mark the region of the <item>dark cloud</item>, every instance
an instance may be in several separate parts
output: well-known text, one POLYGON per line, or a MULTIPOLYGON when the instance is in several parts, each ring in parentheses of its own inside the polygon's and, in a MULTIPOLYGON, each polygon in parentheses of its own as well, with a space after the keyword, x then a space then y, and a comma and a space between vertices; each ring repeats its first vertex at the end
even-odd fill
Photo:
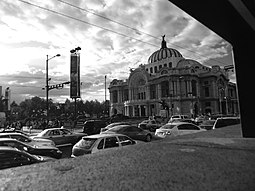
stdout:
POLYGON ((5 1, 0 1, 1 12, 3 12, 3 15, 16 17, 20 17, 19 18, 24 16, 25 12, 24 12, 25 10, 19 5, 22 5, 22 3, 18 2, 14 3, 16 4, 9 3, 5 1))

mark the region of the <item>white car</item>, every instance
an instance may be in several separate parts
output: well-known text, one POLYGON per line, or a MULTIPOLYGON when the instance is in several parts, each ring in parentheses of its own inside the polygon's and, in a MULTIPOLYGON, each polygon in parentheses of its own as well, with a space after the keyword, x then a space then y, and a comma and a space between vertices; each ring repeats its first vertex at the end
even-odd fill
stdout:
POLYGON ((167 136, 175 136, 188 134, 201 132, 206 130, 201 128, 198 126, 191 123, 183 122, 174 122, 172 123, 168 123, 164 125, 158 129, 156 130, 155 135, 159 137, 164 138, 167 136))
POLYGON ((186 115, 175 115, 171 116, 171 117, 168 123, 176 121, 177 120, 186 119, 190 118, 186 115))
POLYGON ((96 135, 85 136, 78 142, 74 145, 72 149, 72 153, 71 157, 75 158, 76 157, 86 154, 90 154, 95 153, 113 148, 122 147, 136 144, 136 141, 135 141, 129 137, 121 134, 94 134, 96 135))

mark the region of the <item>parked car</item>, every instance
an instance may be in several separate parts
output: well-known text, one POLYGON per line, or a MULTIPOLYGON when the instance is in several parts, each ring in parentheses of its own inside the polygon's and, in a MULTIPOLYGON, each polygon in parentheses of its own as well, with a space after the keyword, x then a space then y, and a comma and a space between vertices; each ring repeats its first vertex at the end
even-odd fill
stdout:
POLYGON ((219 117, 221 118, 217 118, 214 124, 212 129, 220 128, 232 125, 239 124, 241 123, 240 118, 241 117, 219 117))
POLYGON ((26 136, 31 136, 25 132, 21 130, 18 130, 14 128, 9 128, 7 129, 2 129, 1 128, 0 133, 20 133, 26 136))
POLYGON ((7 146, 19 149, 20 150, 25 151, 31 154, 38 155, 47 156, 59 159, 62 157, 62 151, 60 151, 57 147, 49 146, 33 146, 19 141, 15 139, 7 138, 1 138, 0 141, 0 146, 7 146))
POLYGON ((161 123, 157 122, 157 121, 153 119, 151 120, 145 120, 138 124, 138 127, 142 129, 152 131, 150 132, 155 132, 157 128, 158 129, 161 125, 162 127, 161 123))
POLYGON ((119 134, 95 134, 97 135, 92 135, 83 137, 80 141, 75 144, 72 149, 72 153, 71 157, 76 157, 81 155, 94 153, 106 150, 107 149, 119 147, 136 144, 136 142, 132 139, 127 136, 119 134))
POLYGON ((209 117, 207 116, 199 116, 195 118, 195 121, 197 125, 199 125, 204 121, 209 119, 209 117))
POLYGON ((54 142, 51 140, 39 138, 36 138, 36 139, 30 136, 28 136, 24 134, 13 132, 9 132, 11 133, 0 133, 0 138, 12 138, 20 141, 33 146, 56 146, 54 142))
POLYGON ((15 167, 37 163, 49 161, 55 160, 54 159, 49 157, 45 157, 34 155, 32 155, 26 152, 19 150, 15 148, 3 146, 0 146, 0 169, 3 169, 15 167))
POLYGON ((70 145, 73 145, 79 141, 79 140, 84 136, 88 134, 80 133, 75 133, 70 131, 70 130, 63 128, 49 128, 51 129, 46 129, 41 132, 37 135, 32 138, 35 139, 49 139, 53 141, 56 145, 58 147, 70 145))
POLYGON ((129 117, 122 114, 115 114, 111 116, 110 119, 110 123, 123 121, 129 119, 129 117))
POLYGON ((108 134, 111 133, 123 134, 135 140, 142 140, 148 142, 150 142, 152 140, 152 136, 151 132, 148 131, 132 125, 118 125, 120 126, 116 126, 108 130, 101 133, 101 134, 104 133, 108 134))
POLYGON ((206 130, 201 128, 198 126, 191 123, 183 122, 174 122, 172 123, 168 123, 164 125, 158 129, 156 130, 155 135, 159 137, 164 138, 167 136, 175 136, 188 134, 201 132, 206 130))
POLYGON ((112 123, 103 128, 101 128, 101 132, 103 132, 115 126, 122 125, 130 125, 130 123, 128 122, 114 122, 116 123, 112 123))
POLYGON ((107 125, 106 121, 102 120, 87 120, 84 124, 83 129, 83 133, 86 133, 87 135, 98 134, 100 133, 102 127, 103 128, 107 126, 107 125))
POLYGON ((209 130, 213 129, 213 127, 215 123, 216 120, 205 120, 201 123, 200 123, 199 127, 203 128, 204 129, 209 130))
POLYGON ((186 115, 172 115, 168 122, 168 123, 173 122, 176 120, 185 119, 186 119, 190 118, 186 115))

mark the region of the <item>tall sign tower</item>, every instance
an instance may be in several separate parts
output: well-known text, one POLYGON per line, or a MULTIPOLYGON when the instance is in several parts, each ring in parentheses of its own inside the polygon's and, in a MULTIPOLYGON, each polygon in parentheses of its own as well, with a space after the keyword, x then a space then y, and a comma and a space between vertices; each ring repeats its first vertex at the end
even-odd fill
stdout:
POLYGON ((80 53, 78 51, 82 49, 79 47, 76 48, 70 51, 71 52, 70 67, 70 97, 73 98, 80 98, 80 53))

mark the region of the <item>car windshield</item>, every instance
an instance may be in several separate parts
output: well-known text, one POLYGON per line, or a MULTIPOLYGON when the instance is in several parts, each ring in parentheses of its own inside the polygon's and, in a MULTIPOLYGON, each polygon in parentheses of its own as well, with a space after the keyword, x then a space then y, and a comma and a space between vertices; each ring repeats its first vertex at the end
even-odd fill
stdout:
POLYGON ((77 146, 83 148, 87 149, 91 148, 93 144, 94 144, 97 139, 95 138, 87 138, 83 137, 77 144, 77 146))
POLYGON ((159 128, 162 129, 171 129, 175 126, 177 125, 171 124, 166 124, 161 127, 159 128))

